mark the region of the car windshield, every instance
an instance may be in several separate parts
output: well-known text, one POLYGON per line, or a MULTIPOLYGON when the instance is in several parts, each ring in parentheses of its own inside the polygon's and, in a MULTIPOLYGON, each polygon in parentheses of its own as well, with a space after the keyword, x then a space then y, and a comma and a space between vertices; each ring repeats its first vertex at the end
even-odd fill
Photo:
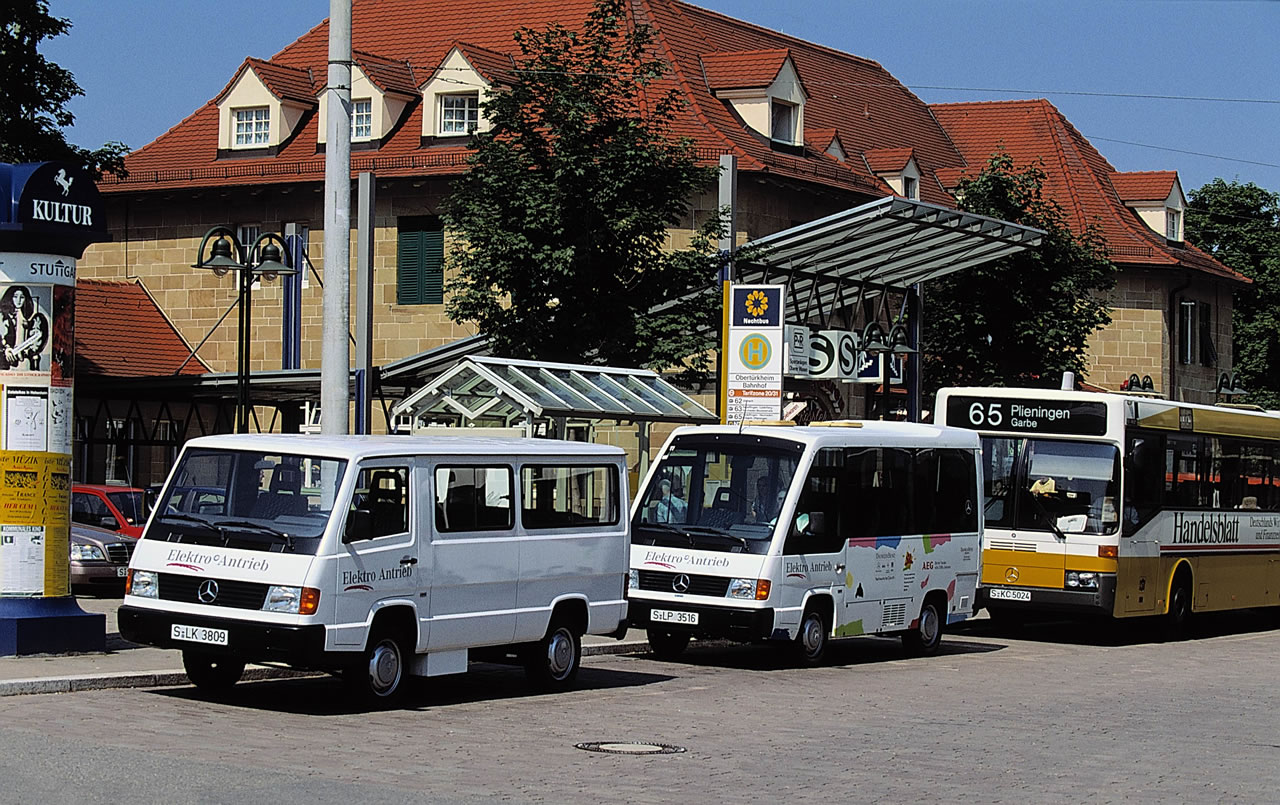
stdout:
POLYGON ((205 545, 218 545, 252 550, 315 553, 331 514, 347 461, 296 454, 286 454, 194 448, 185 452, 161 494, 146 538, 205 545))
POLYGON ((793 480, 802 448, 794 442, 739 435, 679 438, 665 454, 640 498, 641 502, 633 518, 633 539, 635 543, 734 552, 767 553, 781 507, 793 480))
POLYGON ((135 525, 145 520, 146 512, 143 492, 138 490, 129 491, 113 491, 107 493, 107 498, 120 512, 125 518, 128 524, 135 525))

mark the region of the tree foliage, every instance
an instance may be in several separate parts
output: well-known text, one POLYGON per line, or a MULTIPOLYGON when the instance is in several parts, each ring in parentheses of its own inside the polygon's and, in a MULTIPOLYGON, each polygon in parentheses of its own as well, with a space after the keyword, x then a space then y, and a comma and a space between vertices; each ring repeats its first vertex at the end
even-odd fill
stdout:
POLYGON ((4 76, 4 89, 0 93, 0 162, 14 163, 59 160, 84 165, 97 177, 104 171, 123 172, 123 157, 129 150, 123 143, 111 142, 95 150, 84 149, 68 142, 62 129, 74 123, 74 116, 66 107, 68 101, 84 93, 70 72, 45 58, 39 51, 40 42, 65 34, 72 25, 68 19, 50 16, 47 0, 20 0, 0 5, 0 75, 4 76))
POLYGON ((1185 224, 1187 239, 1228 266, 1252 279, 1255 283, 1235 294, 1233 325, 1233 365, 1248 393, 1246 400, 1272 409, 1280 408, 1280 378, 1275 370, 1280 367, 1280 194, 1268 191, 1252 183, 1226 182, 1219 178, 1191 192, 1185 224))
POLYGON ((655 86, 667 68, 650 54, 651 30, 641 25, 628 27, 625 0, 598 0, 579 32, 561 26, 517 31, 517 70, 510 84, 491 94, 482 106, 492 128, 477 135, 468 173, 455 184, 445 215, 450 227, 466 244, 451 256, 448 313, 454 321, 472 321, 493 338, 495 351, 513 357, 633 366, 702 368, 718 312, 715 282, 718 215, 705 225, 689 250, 664 252, 668 227, 688 219, 690 196, 713 185, 718 171, 697 165, 690 141, 673 138, 670 127, 681 105, 678 91, 655 86))
POLYGON ((1019 169, 1007 153, 996 152, 978 177, 961 181, 956 194, 964 210, 1045 230, 1042 245, 926 284, 924 308, 925 336, 924 383, 929 393, 944 385, 1014 386, 1056 383, 1064 370, 1085 376, 1087 338, 1111 320, 1105 296, 1115 285, 1116 269, 1106 256, 1105 243, 1097 227, 1090 224, 1078 233, 1072 231, 1061 208, 1041 194, 1046 174, 1035 165, 1019 169))

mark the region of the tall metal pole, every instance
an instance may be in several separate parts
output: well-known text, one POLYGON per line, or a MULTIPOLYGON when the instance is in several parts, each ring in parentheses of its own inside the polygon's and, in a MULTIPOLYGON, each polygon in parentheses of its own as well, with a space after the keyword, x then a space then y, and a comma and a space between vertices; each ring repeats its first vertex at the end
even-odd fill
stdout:
POLYGON ((249 426, 251 357, 250 353, 251 335, 251 298, 253 274, 250 265, 244 265, 238 273, 240 283, 239 294, 239 341, 238 348, 239 354, 237 380, 237 414, 236 433, 249 433, 249 426))
POLYGON ((718 212, 727 216, 721 222, 723 227, 719 243, 719 249, 722 261, 720 275, 722 294, 722 319, 719 349, 718 370, 717 406, 720 422, 726 423, 728 410, 728 364, 730 299, 733 276, 733 256, 736 240, 736 194, 737 186, 736 155, 722 154, 719 161, 720 172, 718 188, 718 212))
POLYGON ((321 378, 322 434, 345 434, 349 433, 349 397, 348 382, 350 363, 349 343, 350 225, 351 0, 330 0, 327 102, 324 241, 324 273, 321 378))

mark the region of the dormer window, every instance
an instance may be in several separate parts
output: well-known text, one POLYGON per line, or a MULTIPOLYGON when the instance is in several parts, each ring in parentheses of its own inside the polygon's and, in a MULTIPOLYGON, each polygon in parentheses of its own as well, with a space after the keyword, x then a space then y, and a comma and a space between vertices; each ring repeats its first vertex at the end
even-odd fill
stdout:
POLYGON ((1166 237, 1169 241, 1182 242, 1181 227, 1181 211, 1173 209, 1166 209, 1166 237))
POLYGON ((726 103, 748 128, 767 138, 775 149, 803 151, 805 138, 804 105, 808 96, 788 50, 770 49, 766 50, 719 52, 708 53, 700 56, 706 85, 716 97, 726 103))
POLYGON ((440 104, 439 118, 440 124, 437 134, 441 136, 455 136, 471 134, 478 129, 480 112, 478 92, 458 94, 443 94, 438 96, 440 104))
POLYGON ((354 101, 352 108, 352 125, 351 140, 369 140, 373 135, 373 117, 372 102, 369 98, 354 101))
POLYGON ((267 106, 234 110, 235 128, 234 146, 239 147, 260 147, 268 145, 270 141, 270 111, 267 106))
POLYGON ((771 109, 771 125, 770 138, 774 141, 786 144, 795 144, 796 134, 796 105, 773 99, 771 109))
POLYGON ((903 191, 903 197, 912 200, 918 200, 919 196, 919 192, 918 179, 914 177, 905 175, 902 177, 903 191))

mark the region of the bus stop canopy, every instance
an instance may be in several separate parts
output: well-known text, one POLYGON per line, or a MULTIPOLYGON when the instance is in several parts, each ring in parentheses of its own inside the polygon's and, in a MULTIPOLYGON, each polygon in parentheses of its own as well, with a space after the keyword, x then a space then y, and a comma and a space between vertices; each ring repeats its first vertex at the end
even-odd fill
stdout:
POLYGON ((825 320, 833 310, 855 302, 856 297, 871 298, 887 290, 898 291, 1038 245, 1045 233, 1038 229, 924 202, 894 197, 888 197, 751 241, 741 250, 747 255, 737 263, 737 282, 788 284, 786 321, 804 323, 816 315, 825 320))
POLYGON ((702 424, 719 422, 718 417, 652 371, 601 366, 550 363, 473 355, 465 358, 395 406, 392 414, 459 418, 465 425, 484 420, 503 426, 554 417, 644 422, 664 422, 702 424))

